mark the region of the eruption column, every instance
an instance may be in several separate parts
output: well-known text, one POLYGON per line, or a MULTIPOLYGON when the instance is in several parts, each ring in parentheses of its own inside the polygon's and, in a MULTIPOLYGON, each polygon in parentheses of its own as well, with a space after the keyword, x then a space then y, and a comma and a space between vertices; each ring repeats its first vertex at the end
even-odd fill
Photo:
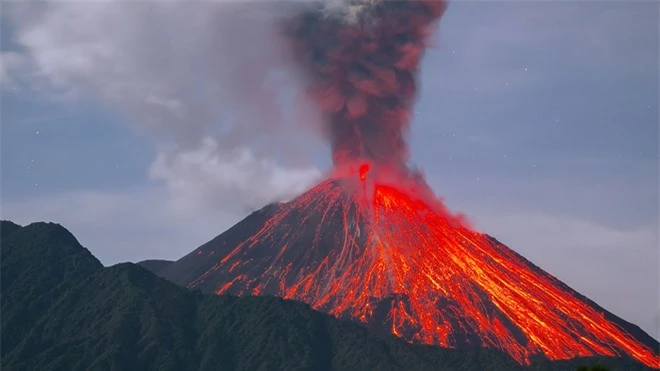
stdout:
POLYGON ((376 1, 351 1, 339 8, 318 7, 301 13, 286 25, 286 33, 292 42, 295 57, 308 82, 308 91, 325 117, 327 134, 330 138, 335 165, 341 165, 361 159, 365 159, 382 164, 401 166, 406 162, 408 155, 405 135, 409 125, 410 111, 416 95, 416 79, 420 60, 430 28, 444 13, 446 6, 444 1, 376 1))

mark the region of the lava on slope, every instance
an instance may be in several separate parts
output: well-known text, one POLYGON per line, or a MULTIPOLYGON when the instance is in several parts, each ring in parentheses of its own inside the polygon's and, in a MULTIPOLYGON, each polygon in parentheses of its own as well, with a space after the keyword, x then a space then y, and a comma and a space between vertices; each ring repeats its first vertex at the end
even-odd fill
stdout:
POLYGON ((503 350, 521 363, 529 363, 535 356, 562 359, 594 355, 629 356, 651 366, 660 366, 660 358, 654 352, 657 342, 633 326, 607 312, 490 237, 470 230, 462 219, 449 213, 433 194, 419 173, 407 166, 408 150, 405 138, 416 93, 418 68, 431 25, 443 15, 446 1, 422 0, 396 1, 368 0, 346 0, 340 9, 312 8, 285 22, 284 31, 309 92, 322 115, 336 166, 328 178, 289 203, 273 204, 253 214, 223 234, 165 269, 163 276, 179 284, 217 294, 272 295, 303 301, 316 309, 341 317, 360 321, 373 330, 392 333, 408 341, 450 347, 479 346, 503 350))
POLYGON ((377 331, 388 331, 410 342, 439 345, 445 347, 478 346, 500 349, 522 363, 529 363, 536 355, 555 360, 594 355, 627 356, 657 368, 660 360, 651 348, 655 346, 651 338, 640 341, 618 324, 608 319, 614 317, 505 246, 486 235, 472 231, 427 201, 392 184, 371 179, 363 166, 354 176, 338 176, 323 182, 290 202, 271 206, 260 219, 260 224, 238 225, 176 263, 168 278, 175 280, 176 265, 204 267, 196 276, 177 282, 189 287, 222 294, 249 295, 271 295, 303 301, 314 308, 339 317, 356 320, 377 331), (241 236, 236 227, 252 229, 241 236))

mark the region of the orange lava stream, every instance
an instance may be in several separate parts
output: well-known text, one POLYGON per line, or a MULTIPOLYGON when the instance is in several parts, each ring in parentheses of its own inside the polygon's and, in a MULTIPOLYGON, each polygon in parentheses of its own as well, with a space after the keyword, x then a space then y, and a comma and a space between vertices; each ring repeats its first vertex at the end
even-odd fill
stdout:
MULTIPOLYGON (((529 364, 532 356, 540 354, 552 360, 594 355, 629 356, 651 367, 660 366, 660 357, 579 297, 550 275, 535 267, 513 251, 487 236, 453 224, 426 204, 391 186, 379 184, 353 192, 333 181, 326 181, 288 204, 257 233, 236 247, 212 268, 190 285, 194 287, 215 271, 229 273, 251 263, 243 257, 257 245, 271 244, 272 253, 266 270, 260 274, 233 273, 233 279, 218 287, 216 293, 272 294, 305 302, 315 308, 337 316, 352 318, 367 323, 377 320, 385 302, 384 319, 394 334, 408 341, 451 347, 456 345, 460 337, 473 344, 505 351, 520 363, 529 364), (286 255, 293 248, 293 241, 312 241, 299 255, 312 264, 301 265, 287 260, 286 255), (335 236, 328 236, 330 222, 341 220, 342 230, 335 236), (310 228, 315 232, 313 239, 302 237, 310 228), (321 246, 329 237, 333 246, 321 246), (291 220, 300 220, 296 225, 285 225, 291 220)), ((369 167, 360 167, 359 178, 364 181, 369 167)))

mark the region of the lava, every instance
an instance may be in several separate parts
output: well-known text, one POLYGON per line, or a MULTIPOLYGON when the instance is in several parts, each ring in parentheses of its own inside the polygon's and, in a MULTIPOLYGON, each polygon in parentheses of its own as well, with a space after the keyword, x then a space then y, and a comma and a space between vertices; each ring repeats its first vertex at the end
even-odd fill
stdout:
POLYGON ((359 166, 359 176, 362 181, 366 180, 366 176, 369 170, 370 166, 366 163, 359 166))
POLYGON ((227 249, 223 258, 189 284, 191 288, 213 289, 217 294, 272 295, 299 300, 335 316, 359 321, 372 328, 384 328, 410 342, 456 347, 467 344, 503 350, 521 363, 529 363, 534 356, 542 355, 552 360, 594 355, 629 356, 656 368, 660 362, 659 356, 616 324, 605 319, 603 313, 589 304, 576 293, 514 252, 486 235, 472 231, 448 214, 440 212, 429 202, 378 179, 368 165, 361 165, 351 179, 347 176, 328 179, 289 203, 279 205, 260 230, 243 241, 227 249), (355 186, 373 181, 373 187, 355 186), (368 188, 369 195, 362 194, 368 188))

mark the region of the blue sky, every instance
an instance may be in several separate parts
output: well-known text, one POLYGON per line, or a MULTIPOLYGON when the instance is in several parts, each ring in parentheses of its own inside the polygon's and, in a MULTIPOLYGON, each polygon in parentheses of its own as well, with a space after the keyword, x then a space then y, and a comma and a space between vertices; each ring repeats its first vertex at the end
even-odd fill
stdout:
MULTIPOLYGON (((76 2, 3 5, 1 83, 2 217, 22 223, 45 219, 62 223, 105 264, 149 258, 176 259, 216 235, 268 201, 291 197, 312 183, 330 166, 328 147, 311 126, 291 117, 288 107, 296 85, 287 80, 268 81, 265 72, 282 64, 277 41, 264 21, 241 7, 241 3, 164 4, 109 1, 95 4, 76 2)), ((413 161, 422 167, 431 185, 453 210, 466 212, 479 230, 492 235, 608 309, 658 336, 659 307, 658 244, 658 101, 658 5, 652 2, 454 2, 443 18, 423 64, 422 89, 410 137, 413 161)), ((315 122, 313 113, 304 120, 315 122)))

